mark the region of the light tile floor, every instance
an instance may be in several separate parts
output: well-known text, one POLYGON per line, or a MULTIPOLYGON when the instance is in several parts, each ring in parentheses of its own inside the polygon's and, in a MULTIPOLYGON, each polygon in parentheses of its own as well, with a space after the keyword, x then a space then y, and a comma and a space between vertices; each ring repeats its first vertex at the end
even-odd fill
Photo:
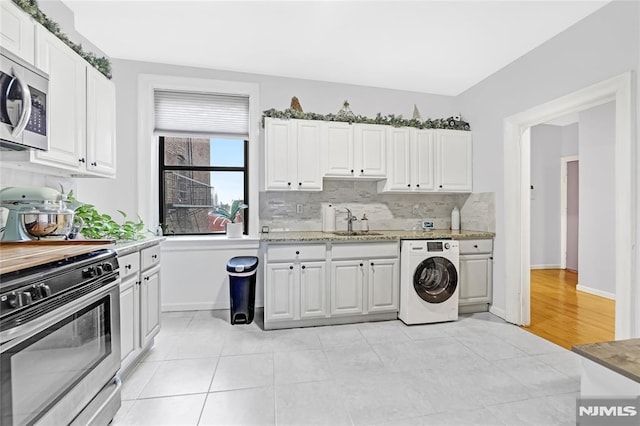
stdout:
POLYGON ((579 393, 580 357, 487 313, 462 315, 457 322, 410 326, 394 321, 273 331, 263 331, 258 324, 231 326, 228 319, 229 311, 165 312, 162 317, 162 329, 149 353, 124 380, 122 406, 112 425, 375 425, 575 425, 575 400, 579 393))

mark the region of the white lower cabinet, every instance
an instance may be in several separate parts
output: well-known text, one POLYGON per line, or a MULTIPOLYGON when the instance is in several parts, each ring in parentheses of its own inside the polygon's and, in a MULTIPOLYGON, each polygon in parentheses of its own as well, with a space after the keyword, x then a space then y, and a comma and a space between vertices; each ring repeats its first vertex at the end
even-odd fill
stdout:
POLYGON ((327 317, 326 266, 326 244, 311 244, 309 245, 278 245, 270 246, 267 250, 267 259, 265 269, 265 326, 268 322, 327 317))
POLYGON ((121 278, 120 291, 120 326, 121 348, 121 372, 125 372, 133 366, 142 353, 153 345, 154 339, 160 330, 160 271, 159 244, 118 257, 121 278))
POLYGON ((265 329, 363 321, 371 314, 382 314, 386 320, 394 318, 398 310, 399 282, 398 243, 342 244, 270 244, 266 251, 265 274, 265 329))
POLYGON ((363 299, 364 277, 365 273, 363 261, 358 260, 334 260, 331 265, 331 315, 338 315, 346 314, 351 315, 363 313, 363 299))
POLYGON ((481 240, 461 240, 460 245, 459 268, 459 281, 460 285, 459 294, 459 304, 461 312, 474 312, 487 311, 492 300, 492 272, 493 267, 492 244, 492 239, 485 239, 481 240))

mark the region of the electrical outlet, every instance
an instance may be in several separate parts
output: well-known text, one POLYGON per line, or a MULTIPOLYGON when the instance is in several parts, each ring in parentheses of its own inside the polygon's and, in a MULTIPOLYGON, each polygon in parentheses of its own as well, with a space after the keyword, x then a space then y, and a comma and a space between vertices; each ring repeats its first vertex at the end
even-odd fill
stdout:
POLYGON ((422 222, 422 226, 423 230, 430 230, 434 229, 434 222, 429 220, 423 220, 422 222))
POLYGON ((296 210, 297 214, 299 214, 303 213, 303 205, 301 204, 297 204, 296 206, 296 210))
POLYGON ((417 204, 413 205, 412 210, 412 214, 416 215, 419 214, 419 206, 420 205, 417 204))

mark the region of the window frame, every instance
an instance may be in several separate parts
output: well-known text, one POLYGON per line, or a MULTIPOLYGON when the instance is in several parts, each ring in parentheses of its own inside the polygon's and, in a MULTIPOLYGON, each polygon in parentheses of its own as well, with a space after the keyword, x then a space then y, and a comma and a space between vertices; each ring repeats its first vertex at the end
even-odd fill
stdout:
MULTIPOLYGON (((208 135, 197 136, 189 135, 179 136, 174 134, 168 135, 157 134, 158 142, 158 204, 159 222, 165 224, 165 219, 166 207, 164 194, 165 186, 165 171, 172 171, 217 172, 243 172, 244 176, 243 195, 243 202, 248 205, 250 200, 249 181, 250 174, 249 165, 249 152, 250 144, 248 138, 236 138, 243 141, 243 155, 244 167, 232 166, 219 166, 171 165, 164 165, 165 159, 164 141, 165 137, 179 137, 187 139, 215 139, 219 137, 215 135, 208 135)), ((249 235, 249 228, 250 216, 249 211, 250 207, 247 207, 244 212, 243 229, 243 235, 249 235)), ((207 233, 190 233, 170 234, 178 236, 211 236, 226 235, 222 232, 209 232, 207 233)))

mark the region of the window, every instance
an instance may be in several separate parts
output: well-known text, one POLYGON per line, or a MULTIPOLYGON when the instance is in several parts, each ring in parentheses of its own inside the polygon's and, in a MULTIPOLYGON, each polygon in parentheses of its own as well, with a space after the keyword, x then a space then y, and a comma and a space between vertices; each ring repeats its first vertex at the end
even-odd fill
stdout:
MULTIPOLYGON (((224 233, 229 218, 210 214, 216 209, 229 211, 234 200, 240 200, 243 204, 248 198, 248 141, 242 139, 211 137, 212 138, 159 136, 160 154, 160 218, 169 233, 176 235, 209 234, 224 233)), ((247 234, 248 220, 248 209, 240 211, 235 219, 244 223, 244 233, 247 234)))
POLYGON ((231 207, 234 203, 249 204, 248 154, 249 114, 249 98, 245 95, 159 90, 154 90, 155 113, 155 133, 158 137, 159 147, 159 219, 169 234, 178 235, 208 234, 225 233, 227 222, 232 221, 244 223, 244 234, 248 233, 248 208, 233 214, 231 207))

